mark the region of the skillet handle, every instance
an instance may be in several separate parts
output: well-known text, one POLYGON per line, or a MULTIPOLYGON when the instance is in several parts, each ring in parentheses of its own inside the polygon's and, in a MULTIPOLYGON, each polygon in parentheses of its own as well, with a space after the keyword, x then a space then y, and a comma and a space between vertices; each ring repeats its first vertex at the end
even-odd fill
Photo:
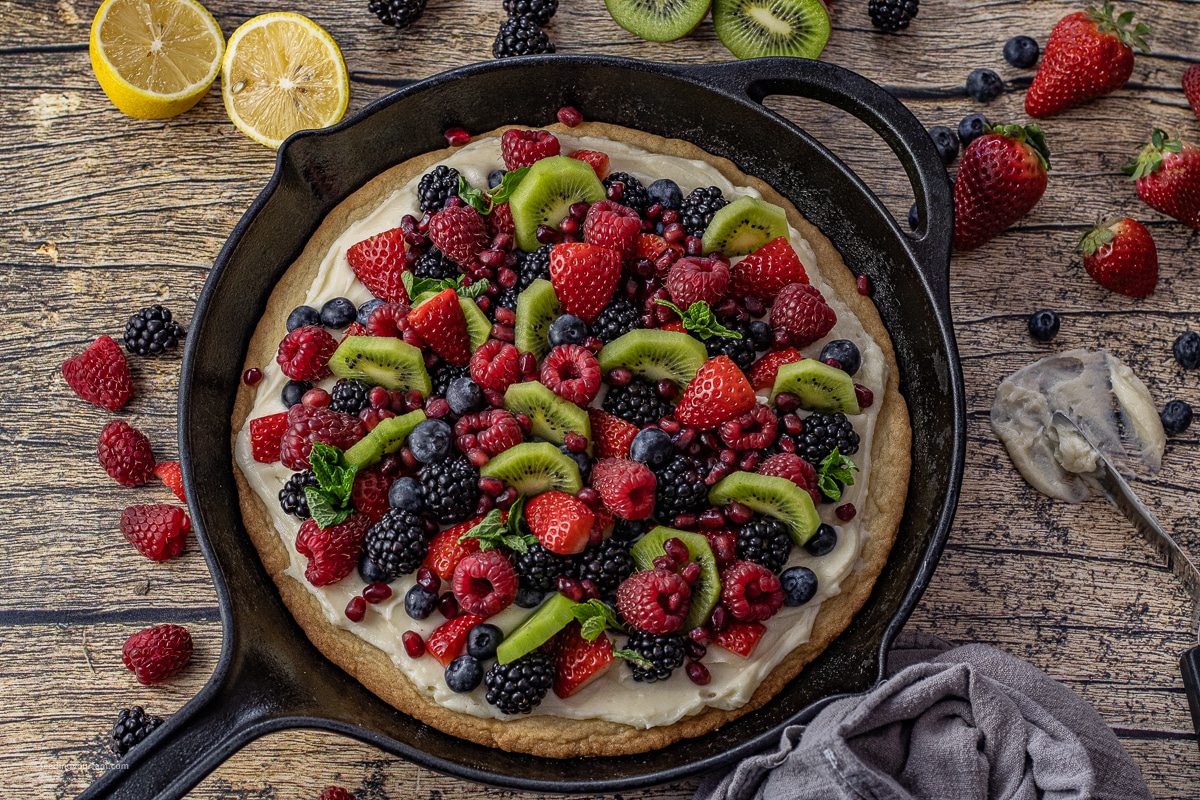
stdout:
POLYGON ((944 166, 928 133, 912 112, 882 87, 859 75, 839 66, 814 60, 779 57, 752 59, 715 65, 682 68, 685 74, 726 93, 746 97, 759 105, 768 96, 782 94, 814 99, 845 111, 871 127, 896 155, 905 169, 915 194, 920 222, 917 235, 906 235, 923 275, 949 317, 949 260, 953 234, 953 204, 951 186, 944 166))
POLYGON ((1180 657, 1180 664, 1185 690, 1189 705, 1194 728, 1200 737, 1200 646, 1189 649, 1180 657))

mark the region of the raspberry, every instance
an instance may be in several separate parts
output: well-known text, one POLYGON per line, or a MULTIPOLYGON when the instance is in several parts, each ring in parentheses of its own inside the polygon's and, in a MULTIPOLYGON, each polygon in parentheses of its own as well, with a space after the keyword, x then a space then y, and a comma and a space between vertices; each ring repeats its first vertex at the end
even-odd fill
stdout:
POLYGON ((520 353, 513 344, 496 339, 490 339, 472 354, 469 363, 471 377, 480 387, 502 393, 511 385, 521 380, 521 373, 519 363, 520 353))
POLYGON ((392 337, 401 338, 407 326, 407 315, 410 309, 407 303, 383 303, 372 310, 367 319, 366 330, 369 335, 379 337, 392 337))
POLYGON ((317 326, 306 326, 296 329, 286 335, 279 345, 276 360, 284 374, 293 380, 312 381, 325 377, 328 373, 328 362, 338 345, 337 341, 327 331, 317 326))
POLYGON ((378 522, 390 508, 388 493, 394 478, 386 477, 378 466, 358 471, 355 476, 351 496, 351 502, 354 509, 368 518, 371 523, 378 522))
POLYGON ((638 520, 647 518, 653 512, 657 482, 655 475, 645 464, 625 459, 605 458, 596 462, 592 469, 591 484, 599 493, 605 506, 614 516, 628 520, 638 520))
POLYGON ((154 473, 173 493, 182 503, 187 503, 182 479, 180 462, 176 461, 159 462, 154 469, 154 473))
POLYGON ((596 356, 589 350, 579 345, 570 344, 556 346, 548 353, 541 366, 540 377, 542 384, 564 399, 581 406, 587 406, 595 397, 601 385, 601 373, 596 356))
POLYGON ((309 561, 304 576, 311 585, 318 587, 338 582, 354 571, 362 554, 364 539, 371 522, 364 514, 352 513, 345 521, 337 525, 322 529, 314 519, 307 519, 301 526, 295 541, 296 550, 309 561))
POLYGON ((342 450, 347 449, 366 435, 366 429, 361 420, 356 417, 325 409, 312 409, 302 405, 296 405, 286 413, 289 426, 282 439, 280 449, 281 462, 291 470, 303 470, 311 466, 308 459, 313 443, 319 441, 342 450))
POLYGON ((503 409, 494 409, 460 418, 454 427, 456 441, 466 436, 474 436, 476 445, 490 456, 494 456, 522 442, 524 438, 523 431, 515 416, 503 409))
POLYGON ((802 283, 793 283, 785 287, 779 292, 771 311, 770 324, 776 331, 783 330, 787 332, 794 347, 802 348, 824 337, 832 328, 836 322, 836 314, 827 304, 819 291, 811 285, 802 283))
POLYGON ((133 634, 126 641, 122 649, 122 658, 126 667, 133 672, 139 683, 149 686, 165 681, 177 674, 189 661, 193 652, 192 638, 188 630, 178 625, 166 624, 144 629, 133 634))
POLYGON ((714 307, 725 296, 730 283, 730 267, 723 261, 716 258, 707 258, 685 257, 675 262, 671 267, 666 278, 665 285, 675 304, 682 310, 687 310, 694 302, 704 302, 714 307))
POLYGON ((613 250, 621 254, 623 258, 628 258, 636 250, 638 237, 641 232, 641 220, 637 212, 628 207, 611 201, 605 200, 593 204, 588 210, 583 227, 584 237, 586 242, 613 250))
POLYGON ((738 560, 721 572, 721 601, 737 621, 765 621, 775 614, 783 604, 785 594, 778 576, 765 566, 750 561, 738 560))
POLYGON ((636 573, 621 583, 617 591, 617 606, 620 613, 630 627, 643 632, 657 634, 674 632, 681 627, 690 607, 690 588, 680 575, 665 569, 655 569, 636 573))
POLYGON ((156 464, 148 438, 142 433, 120 419, 109 423, 102 429, 99 439, 97 452, 100 464, 111 477, 123 486, 131 487, 145 484, 153 475, 156 464))
POLYGON ((273 463, 279 461, 282 440, 288 429, 288 412, 274 414, 250 420, 249 429, 253 459, 261 463, 273 463))
POLYGON ((467 206, 454 206, 438 212, 431 217, 427 231, 430 240, 451 260, 463 267, 470 266, 488 243, 486 224, 481 216, 474 208, 467 206))
POLYGON ((764 449, 774 442, 778 431, 778 421, 774 411, 762 404, 756 404, 748 413, 720 425, 720 438, 731 448, 738 451, 764 449))
POLYGON ((552 134, 543 130, 520 130, 512 129, 505 132, 501 138, 502 156, 506 169, 513 170, 530 165, 543 158, 558 155, 561 149, 559 140, 552 134))
POLYGON ((111 411, 119 410, 128 402, 133 393, 133 385, 128 365, 119 345, 110 336, 100 336, 85 351, 65 361, 62 366, 62 373, 68 385, 83 400, 111 411))
MULTIPOLYGON (((486 219, 488 233, 490 240, 494 243, 497 236, 504 235, 515 238, 515 224, 509 203, 508 202, 496 204, 486 219)), ((511 249, 511 242, 509 247, 504 249, 511 249)))
POLYGON ((821 503, 821 494, 818 488, 817 475, 816 469, 803 458, 792 453, 784 453, 775 454, 768 458, 757 468, 759 474, 784 478, 792 482, 809 493, 815 505, 821 503))
POLYGON ((121 514, 120 529, 125 538, 143 555, 152 560, 161 562, 178 556, 183 550, 188 533, 191 529, 191 521, 182 509, 169 505, 158 504, 154 505, 138 505, 127 507, 121 514))
POLYGON ((461 608, 467 612, 484 617, 493 616, 509 606, 516 597, 518 590, 517 574, 511 563, 499 550, 490 549, 469 554, 462 559, 455 569, 452 582, 454 594, 461 608))

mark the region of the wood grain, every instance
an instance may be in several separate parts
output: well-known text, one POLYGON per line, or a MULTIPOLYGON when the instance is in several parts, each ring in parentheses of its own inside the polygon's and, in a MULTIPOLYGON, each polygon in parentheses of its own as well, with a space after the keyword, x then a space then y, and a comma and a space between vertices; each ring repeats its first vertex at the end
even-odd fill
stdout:
MULTIPOLYGON (((0 197, 0 364, 0 439, 6 458, 0 477, 0 565, 8 577, 0 604, 0 686, 10 701, 0 706, 0 762, 11 795, 72 797, 112 761, 103 738, 117 709, 135 702, 169 714, 200 689, 215 663, 220 636, 215 594, 196 546, 168 564, 154 564, 134 554, 116 530, 120 509, 129 503, 170 501, 162 486, 118 490, 94 462, 95 434, 112 415, 74 400, 60 378, 57 365, 100 332, 118 334, 133 309, 163 301, 186 323, 214 256, 273 168, 274 156, 233 129, 215 92, 182 117, 163 122, 126 119, 108 104, 87 66, 87 30, 99 0, 0 1, 0 170, 8 184, 0 197), (140 626, 169 621, 187 624, 197 639, 197 659, 178 679, 163 687, 140 688, 119 663, 121 641, 140 626)), ((1155 25, 1152 55, 1140 56, 1127 88, 1044 123, 1053 153, 1050 189, 1034 211, 990 246, 952 259, 952 300, 967 386, 970 442, 962 499, 952 540, 910 627, 957 641, 985 641, 1033 662, 1092 702, 1132 752, 1157 798, 1194 798, 1200 762, 1175 659, 1197 639, 1190 627, 1191 602, 1152 550, 1103 502, 1068 507, 1039 496, 1019 479, 987 423, 994 386, 1012 370, 1060 348, 1104 346, 1134 367, 1159 403, 1178 396, 1200 405, 1200 381, 1170 358, 1170 344, 1181 331, 1200 328, 1199 235, 1142 206, 1118 169, 1157 126, 1200 139, 1200 125, 1188 109, 1178 81, 1187 64, 1200 60, 1195 1, 1147 0, 1135 8, 1155 25), (1110 295, 1087 278, 1072 247, 1096 216, 1129 213, 1148 223, 1158 244, 1162 274, 1157 292, 1142 301, 1110 295), (1064 314, 1056 341, 1039 345, 1024 332, 1027 315, 1044 306, 1064 314)), ((1003 40, 1023 32, 1043 42, 1054 22, 1079 4, 1054 0, 926 0, 909 33, 890 37, 872 31, 860 0, 833 0, 834 34, 825 56, 890 88, 927 125, 950 124, 977 110, 994 120, 1023 120, 1022 97, 1031 73, 1008 68, 999 54, 1003 40), (966 98, 962 82, 973 67, 995 68, 1008 81, 1009 91, 985 108, 966 98)), ((364 799, 526 797, 449 779, 329 734, 299 731, 270 735, 240 752, 192 792, 198 798, 314 797, 328 783, 342 783, 364 799)), ((490 58, 491 40, 503 14, 499 0, 434 0, 414 30, 399 33, 374 23, 363 1, 299 0, 289 6, 324 24, 342 46, 352 78, 352 111, 381 96, 399 81, 490 58)), ((613 24, 600 0, 567 0, 548 30, 561 51, 696 63, 729 59, 707 20, 686 40, 662 45, 644 43, 613 24)), ((859 173, 903 224, 913 194, 896 161, 860 122, 812 102, 772 97, 765 103, 815 135, 859 173)), ((1200 428, 1170 439, 1162 472, 1137 481, 1145 500, 1193 552, 1200 551, 1195 498, 1200 486, 1200 428)), ((148 432, 161 459, 173 458, 178 355, 155 360, 131 358, 139 394, 120 416, 148 432)), ((208 4, 226 33, 272 4, 215 0, 208 4)), ((663 800, 690 797, 695 782, 624 796, 663 800)))

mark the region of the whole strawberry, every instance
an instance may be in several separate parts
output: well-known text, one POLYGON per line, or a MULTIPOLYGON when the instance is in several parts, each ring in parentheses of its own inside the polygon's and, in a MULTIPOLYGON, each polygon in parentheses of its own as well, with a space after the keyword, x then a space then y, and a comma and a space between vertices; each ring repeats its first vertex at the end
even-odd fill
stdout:
POLYGON ((665 285, 674 303, 682 309, 687 310, 694 302, 704 302, 713 307, 726 296, 730 283, 730 269, 727 263, 717 258, 684 257, 678 260, 671 266, 666 278, 665 285))
POLYGON ((102 430, 99 439, 97 453, 100 464, 111 477, 123 486, 131 487, 143 485, 153 476, 156 464, 148 439, 145 435, 122 420, 109 422, 102 430))
POLYGON ((142 685, 153 685, 169 679, 178 673, 189 661, 193 652, 192 638, 188 630, 178 625, 166 624, 144 629, 133 634, 126 641, 122 649, 123 662, 142 685))
POLYGON ((481 215, 472 207, 463 205, 446 208, 433 215, 429 222, 427 233, 430 240, 450 259, 461 266, 466 267, 472 265, 479 254, 487 247, 489 238, 486 223, 481 215))
POLYGON ((562 555, 571 555, 582 552, 586 548, 594 520, 594 515, 590 508, 573 496, 565 492, 553 490, 538 495, 525 506, 526 521, 531 531, 546 550, 562 555))
POLYGON ((780 290, 772 307, 770 319, 773 328, 787 332, 794 347, 804 347, 824 337, 833 327, 836 322, 836 315, 816 288, 806 283, 792 283, 780 290))
POLYGON ((978 248, 1005 230, 1031 210, 1042 197, 1048 182, 1049 152, 1044 135, 1039 126, 1032 124, 1027 126, 1013 125, 986 126, 986 134, 970 142, 963 155, 954 188, 954 207, 955 213, 954 248, 961 251, 978 248))
POLYGON ((1185 95, 1195 115, 1200 119, 1200 64, 1193 64, 1184 73, 1182 80, 1182 84, 1185 95))
POLYGON ((348 248, 346 255, 352 271, 374 296, 389 302, 408 302, 408 295, 401 277, 407 268, 402 228, 395 228, 375 235, 348 248))
POLYGON ((1125 170, 1135 182, 1139 197, 1149 206, 1193 228, 1200 229, 1200 148, 1169 137, 1161 129, 1154 129, 1151 141, 1133 161, 1126 165, 1125 170))
POLYGON ((62 366, 62 372, 68 385, 83 400, 111 411, 119 410, 128 402, 134 391, 129 367, 119 345, 110 336, 100 336, 85 351, 65 361, 62 366))
POLYGON ((1125 85, 1132 73, 1134 64, 1134 45, 1144 52, 1150 51, 1144 39, 1151 27, 1141 22, 1130 28, 1134 14, 1129 10, 1116 17, 1111 3, 1105 2, 1100 9, 1092 8, 1066 16, 1057 23, 1046 43, 1041 63, 1025 98, 1025 111, 1034 118, 1045 118, 1099 96, 1105 95, 1125 85))
POLYGON ((295 542, 296 551, 309 560, 305 570, 305 577, 311 585, 318 587, 338 582, 353 572, 362 554, 364 538, 371 523, 364 514, 353 513, 342 523, 322 529, 314 519, 306 519, 297 534, 295 542))
POLYGON ((179 556, 186 543, 187 535, 191 529, 191 521, 183 509, 165 504, 129 506, 121 513, 120 529, 126 540, 136 548, 141 554, 154 561, 164 561, 179 556))
POLYGON ((1103 223, 1084 234, 1079 246, 1083 256, 1083 264, 1088 273, 1097 283, 1113 292, 1132 297, 1140 297, 1150 294, 1156 286, 1158 271, 1157 250, 1150 232, 1140 223, 1129 217, 1103 223))

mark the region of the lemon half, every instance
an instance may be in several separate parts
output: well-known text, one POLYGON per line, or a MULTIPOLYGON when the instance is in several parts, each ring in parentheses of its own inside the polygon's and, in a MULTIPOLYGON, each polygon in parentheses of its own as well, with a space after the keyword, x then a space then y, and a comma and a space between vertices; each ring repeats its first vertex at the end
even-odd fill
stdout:
POLYGON ((223 61, 222 96, 230 119, 239 130, 262 144, 275 148, 296 131, 326 127, 339 121, 345 113, 349 98, 349 79, 340 49, 326 31, 307 17, 289 12, 278 12, 258 16, 246 22, 230 36, 223 61))

